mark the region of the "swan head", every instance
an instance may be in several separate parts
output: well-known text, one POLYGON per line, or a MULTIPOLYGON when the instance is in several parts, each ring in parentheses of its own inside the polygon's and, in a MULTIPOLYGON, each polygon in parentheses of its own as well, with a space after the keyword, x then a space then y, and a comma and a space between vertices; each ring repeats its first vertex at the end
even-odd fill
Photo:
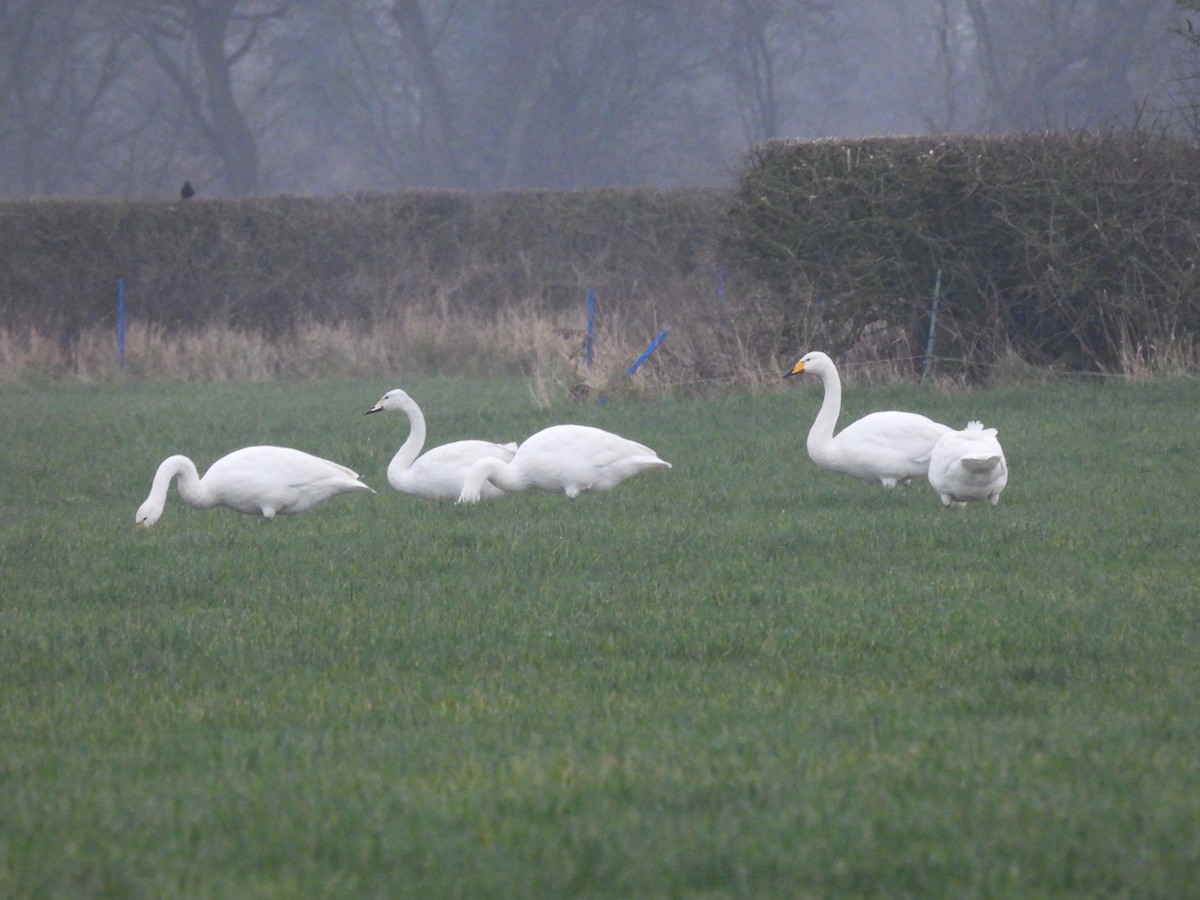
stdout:
POLYGON ((135 526, 140 529, 147 528, 157 523, 161 517, 163 512, 162 506, 153 502, 152 500, 147 500, 138 509, 135 515, 135 526))
POLYGON ((832 361, 828 355, 820 351, 813 351, 804 355, 784 377, 788 377, 809 371, 820 376, 833 367, 832 361))
POLYGON ((365 412, 369 414, 390 410, 404 409, 412 403, 411 399, 407 393, 401 389, 394 389, 389 391, 372 407, 365 412))

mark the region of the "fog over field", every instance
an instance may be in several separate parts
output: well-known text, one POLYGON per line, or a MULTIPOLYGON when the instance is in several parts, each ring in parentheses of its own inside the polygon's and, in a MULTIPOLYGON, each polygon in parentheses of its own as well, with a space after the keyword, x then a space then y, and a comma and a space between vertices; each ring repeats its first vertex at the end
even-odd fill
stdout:
POLYGON ((595 0, 581 4, 554 0, 216 0, 0 0, 0 196, 176 197, 186 180, 200 197, 430 188, 477 190, 732 184, 748 147, 767 139, 1026 131, 1154 123, 1187 134, 1193 133, 1195 52, 1188 30, 1190 0, 664 0, 595 0))

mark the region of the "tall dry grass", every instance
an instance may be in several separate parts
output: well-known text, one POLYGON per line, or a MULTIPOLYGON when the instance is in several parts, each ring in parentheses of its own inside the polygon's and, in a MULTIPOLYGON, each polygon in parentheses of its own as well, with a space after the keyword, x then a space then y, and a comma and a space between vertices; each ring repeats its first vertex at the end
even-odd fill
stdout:
POLYGON ((448 291, 438 291, 426 303, 409 305, 369 324, 309 322, 276 336, 259 331, 212 325, 193 330, 174 331, 133 321, 126 330, 123 360, 118 357, 117 336, 112 326, 88 328, 75 335, 56 335, 31 327, 23 331, 0 330, 0 382, 157 380, 206 382, 450 374, 526 377, 535 400, 546 405, 564 397, 587 398, 604 395, 692 393, 733 385, 760 384, 779 377, 781 351, 769 338, 781 330, 768 308, 745 303, 734 306, 693 295, 657 303, 647 298, 598 299, 589 361, 584 302, 575 311, 552 311, 538 298, 500 305, 490 311, 458 304, 448 291), (668 336, 631 376, 627 371, 662 330, 668 336))
MULTIPOLYGON (((655 302, 643 297, 598 302, 590 359, 587 351, 585 306, 573 311, 551 311, 539 298, 501 305, 490 311, 458 305, 449 291, 438 291, 426 303, 408 306, 369 324, 309 322, 278 335, 218 325, 177 332, 135 321, 127 328, 123 360, 118 357, 117 336, 111 327, 94 327, 70 336, 49 334, 33 326, 21 332, 0 329, 0 385, 57 381, 101 382, 122 380, 203 382, 362 378, 442 374, 524 377, 538 406, 569 398, 585 400, 608 396, 664 396, 779 384, 781 371, 803 352, 819 347, 806 336, 790 334, 775 307, 750 300, 731 302, 694 291, 655 302), (628 370, 658 334, 668 335, 632 375, 628 370)), ((838 363, 848 383, 873 384, 919 378, 923 354, 896 328, 883 328, 856 344, 838 363)), ((1191 374, 1199 368, 1194 338, 1170 334, 1152 345, 1124 343, 1120 371, 1109 374, 1131 380, 1191 374)), ((1063 369, 1035 368, 1010 351, 984 374, 990 383, 1038 380, 1073 374, 1063 369)), ((963 375, 941 375, 935 367, 935 386, 963 387, 963 375)), ((962 373, 961 360, 950 368, 962 373)))

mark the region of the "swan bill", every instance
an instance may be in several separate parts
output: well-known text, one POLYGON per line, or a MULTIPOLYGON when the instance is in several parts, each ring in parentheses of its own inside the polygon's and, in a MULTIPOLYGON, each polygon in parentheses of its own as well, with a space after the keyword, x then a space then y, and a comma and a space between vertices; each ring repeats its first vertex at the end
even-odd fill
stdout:
POLYGON ((365 414, 368 415, 380 412, 384 410, 382 403, 381 401, 366 411, 365 414))
POLYGON ((785 373, 783 377, 789 377, 803 373, 805 366, 805 362, 803 359, 797 362, 791 371, 785 373))

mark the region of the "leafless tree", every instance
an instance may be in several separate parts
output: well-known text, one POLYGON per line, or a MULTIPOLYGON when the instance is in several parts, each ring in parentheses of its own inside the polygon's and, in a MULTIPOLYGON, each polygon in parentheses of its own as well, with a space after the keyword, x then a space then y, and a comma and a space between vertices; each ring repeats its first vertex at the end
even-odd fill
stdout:
POLYGON ((0 182, 30 193, 90 192, 86 186, 96 175, 91 166, 121 136, 105 115, 121 78, 124 61, 121 36, 111 32, 85 0, 0 0, 0 115, 0 182))
POLYGON ((1160 52, 1174 16, 1174 0, 1063 0, 1051 4, 1033 0, 965 0, 977 47, 978 66, 982 74, 986 100, 984 128, 998 130, 1026 130, 1042 128, 1071 128, 1111 123, 1133 112, 1145 101, 1149 84, 1158 81, 1165 61, 1160 52))
POLYGON ((253 194, 261 186, 258 141, 241 104, 235 86, 234 69, 251 55, 265 25, 283 17, 293 5, 285 0, 123 0, 127 10, 135 15, 132 24, 173 86, 182 109, 220 162, 226 188, 233 194, 253 194))
POLYGON ((389 11, 398 34, 397 47, 418 90, 420 143, 436 159, 439 178, 464 187, 519 185, 578 187, 627 179, 639 155, 652 152, 672 91, 700 71, 707 49, 689 40, 706 1, 663 0, 652 5, 632 0, 500 0, 471 4, 394 0, 389 11))
POLYGON ((815 47, 829 36, 834 10, 833 4, 824 0, 793 2, 786 0, 728 0, 717 5, 713 43, 719 50, 715 62, 732 88, 732 95, 747 138, 753 143, 782 136, 786 118, 785 105, 804 101, 793 95, 797 89, 796 74, 808 67, 815 47))
POLYGON ((1177 43, 1178 51, 1175 55, 1175 78, 1170 110, 1174 123, 1193 140, 1200 138, 1200 0, 1176 0, 1180 18, 1171 30, 1178 39, 1177 43))

